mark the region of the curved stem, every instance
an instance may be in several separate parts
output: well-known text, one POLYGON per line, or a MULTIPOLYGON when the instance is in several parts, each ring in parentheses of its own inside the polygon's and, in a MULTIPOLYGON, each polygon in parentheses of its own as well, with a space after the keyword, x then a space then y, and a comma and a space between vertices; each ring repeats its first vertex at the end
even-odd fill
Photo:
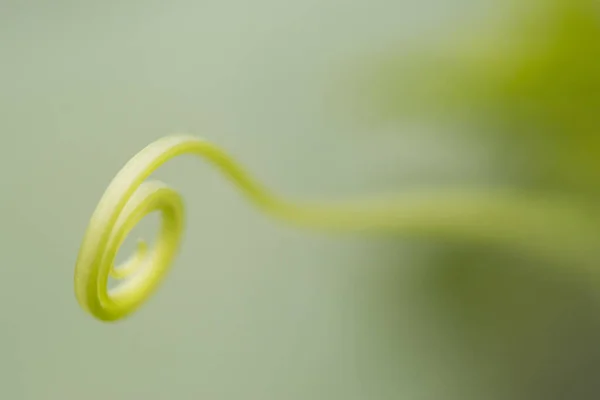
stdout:
POLYGON ((107 321, 121 318, 135 310, 154 290, 167 270, 176 253, 183 228, 183 206, 179 195, 161 183, 143 183, 153 172, 170 159, 185 154, 192 154, 203 158, 216 167, 256 206, 267 215, 294 226, 327 232, 370 233, 390 233, 487 242, 515 247, 543 256, 586 259, 595 250, 596 226, 582 210, 563 201, 554 201, 497 189, 448 189, 414 193, 388 198, 316 203, 289 201, 272 193, 256 181, 235 161, 214 144, 189 136, 177 135, 163 138, 149 145, 128 162, 112 181, 99 203, 92 217, 82 244, 77 262, 75 276, 75 291, 81 306, 98 318, 107 321), (115 268, 113 262, 117 251, 127 233, 144 215, 153 210, 160 210, 163 214, 163 229, 158 247, 153 252, 145 274, 140 275, 110 295, 106 288, 107 276, 124 277, 142 266, 147 249, 142 245, 143 254, 130 260, 124 269, 115 268))

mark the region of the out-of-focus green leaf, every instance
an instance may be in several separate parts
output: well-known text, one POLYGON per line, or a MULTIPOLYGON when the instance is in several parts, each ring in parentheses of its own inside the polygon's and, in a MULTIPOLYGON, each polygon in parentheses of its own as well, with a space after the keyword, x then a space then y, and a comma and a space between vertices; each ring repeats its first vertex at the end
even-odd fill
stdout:
POLYGON ((482 125, 484 132, 493 132, 515 150, 515 162, 520 163, 523 176, 529 185, 596 195, 600 174, 600 14, 597 4, 591 0, 555 0, 541 3, 526 14, 516 14, 513 23, 506 27, 488 32, 471 32, 465 37, 442 44, 437 48, 397 60, 391 59, 378 71, 374 88, 377 107, 385 117, 405 117, 466 119, 482 125))

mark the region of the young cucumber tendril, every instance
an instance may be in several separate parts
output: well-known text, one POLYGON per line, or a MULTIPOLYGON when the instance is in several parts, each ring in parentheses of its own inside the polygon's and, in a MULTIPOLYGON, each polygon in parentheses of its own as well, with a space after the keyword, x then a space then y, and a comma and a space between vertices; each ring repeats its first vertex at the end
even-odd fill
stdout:
POLYGON ((480 240, 518 247, 541 254, 572 257, 593 246, 590 242, 597 232, 584 214, 562 202, 551 202, 544 198, 534 198, 496 189, 462 190, 446 189, 428 193, 420 192, 389 198, 329 203, 290 202, 275 195, 258 183, 238 164, 222 150, 209 142, 188 135, 172 135, 155 141, 138 153, 126 164, 109 185, 92 216, 81 246, 76 264, 74 282, 76 298, 83 309, 102 322, 117 321, 133 313, 151 296, 165 276, 178 251, 184 228, 184 208, 181 196, 162 182, 145 180, 165 162, 180 155, 189 154, 200 156, 216 167, 256 206, 266 214, 294 226, 334 232, 398 233, 455 239, 480 240), (148 214, 155 211, 161 212, 162 220, 157 243, 150 249, 142 240, 132 258, 119 265, 114 265, 117 252, 131 230, 148 214), (120 281, 116 288, 108 289, 109 276, 120 281))

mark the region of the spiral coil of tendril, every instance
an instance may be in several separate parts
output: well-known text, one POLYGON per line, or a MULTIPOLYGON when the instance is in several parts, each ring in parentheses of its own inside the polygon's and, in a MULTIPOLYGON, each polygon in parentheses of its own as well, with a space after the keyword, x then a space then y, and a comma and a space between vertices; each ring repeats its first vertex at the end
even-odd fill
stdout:
POLYGON ((298 226, 306 226, 322 230, 347 231, 400 231, 407 233, 493 241, 539 251, 553 257, 560 255, 572 256, 583 249, 595 248, 596 226, 582 214, 561 204, 551 204, 545 199, 532 201, 526 197, 486 190, 473 191, 463 190, 407 196, 382 202, 339 203, 310 205, 289 203, 277 198, 251 178, 245 171, 220 149, 209 142, 188 135, 175 135, 159 139, 142 150, 125 165, 109 185, 92 216, 81 246, 75 269, 75 295, 81 307, 100 321, 114 321, 124 318, 136 310, 153 293, 168 271, 178 251, 184 228, 184 208, 182 198, 177 192, 158 181, 145 181, 155 170, 170 159, 183 154, 198 155, 217 167, 258 207, 272 216, 298 226), (133 256, 121 265, 114 265, 117 252, 132 229, 148 214, 156 210, 163 216, 157 242, 151 249, 141 240, 133 256), (108 290, 109 276, 121 280, 117 287, 108 290))
POLYGON ((75 271, 75 293, 81 307, 102 321, 114 321, 122 318, 133 312, 151 295, 167 272, 178 250, 184 227, 184 207, 180 194, 158 181, 144 182, 156 169, 169 160, 179 155, 190 153, 202 156, 221 168, 254 202, 263 207, 276 206, 275 200, 247 176, 245 172, 216 147, 205 141, 190 136, 178 135, 163 138, 149 145, 128 162, 109 185, 92 216, 79 253, 75 271), (159 211, 163 217, 157 244, 150 250, 144 242, 139 242, 137 250, 129 260, 118 266, 114 263, 118 250, 129 233, 142 218, 153 211, 159 211), (122 280, 121 284, 109 291, 108 286, 109 276, 122 280))

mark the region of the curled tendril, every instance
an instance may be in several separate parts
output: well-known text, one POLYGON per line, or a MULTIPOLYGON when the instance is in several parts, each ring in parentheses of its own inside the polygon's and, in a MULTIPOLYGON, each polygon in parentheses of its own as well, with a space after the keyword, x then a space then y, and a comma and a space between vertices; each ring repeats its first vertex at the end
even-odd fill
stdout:
POLYGON ((286 201, 272 194, 247 174, 245 170, 215 145, 192 136, 176 135, 162 138, 149 145, 132 158, 115 177, 105 192, 92 216, 81 246, 75 269, 75 293, 80 306, 97 319, 104 321, 116 321, 134 312, 155 290, 167 272, 178 251, 184 227, 184 208, 182 198, 177 192, 158 181, 144 181, 161 165, 174 157, 185 154, 198 155, 217 167, 260 209, 271 216, 295 226, 341 232, 394 232, 406 234, 437 236, 454 239, 483 240, 534 250, 550 256, 563 255, 569 257, 593 246, 597 232, 579 209, 547 201, 490 189, 477 191, 461 190, 445 190, 432 193, 416 193, 402 197, 327 204, 294 203, 286 201), (133 256, 121 265, 115 265, 116 255, 128 234, 146 215, 157 210, 163 215, 157 243, 151 248, 143 241, 139 241, 133 256), (121 283, 113 289, 108 289, 108 277, 120 279, 121 283))

